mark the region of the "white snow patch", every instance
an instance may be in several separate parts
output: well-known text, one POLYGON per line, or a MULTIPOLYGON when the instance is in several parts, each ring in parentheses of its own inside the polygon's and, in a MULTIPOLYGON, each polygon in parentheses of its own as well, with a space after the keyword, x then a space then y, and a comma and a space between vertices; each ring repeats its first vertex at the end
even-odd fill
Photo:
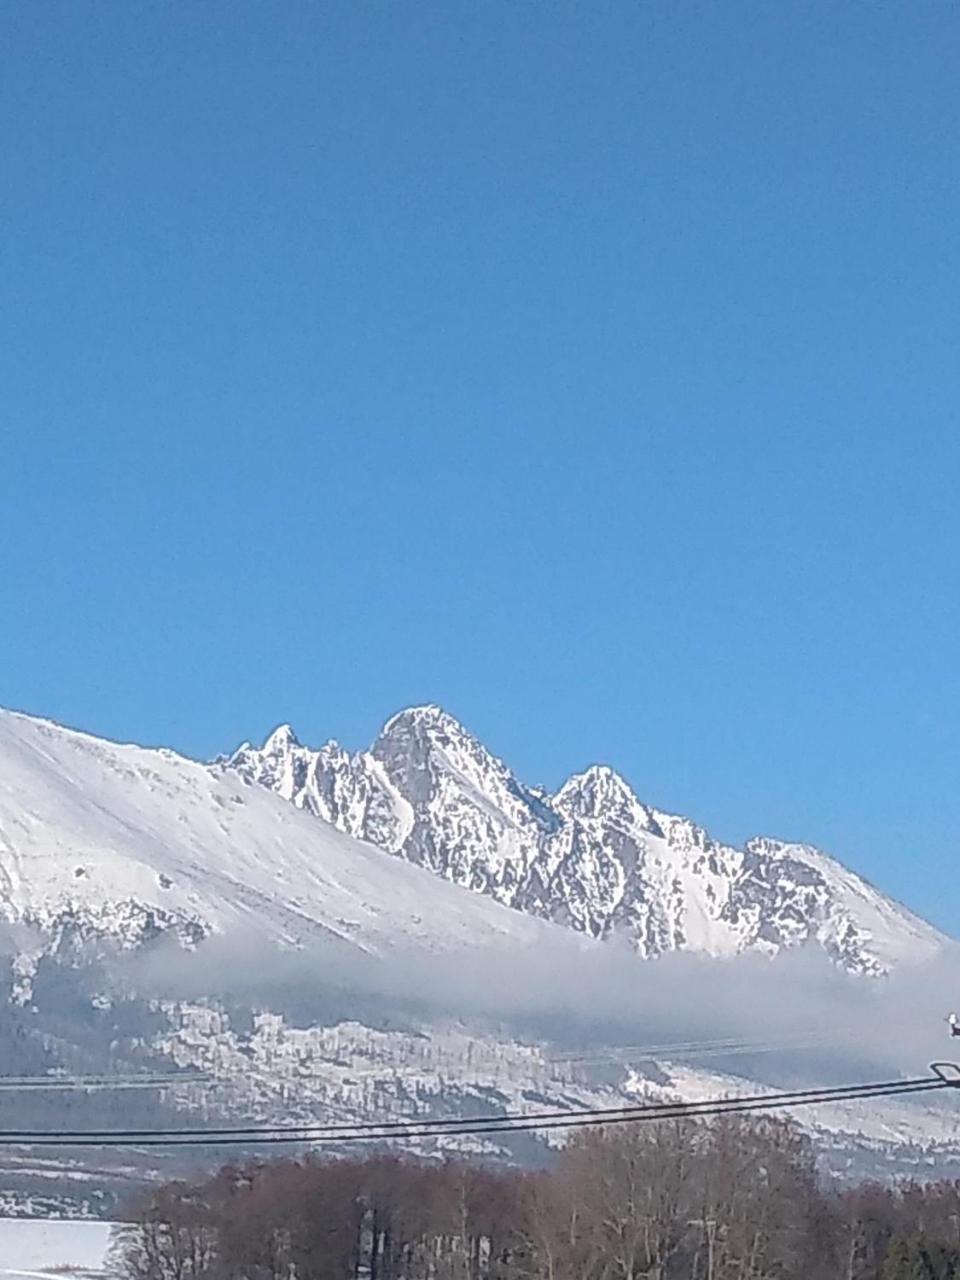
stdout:
POLYGON ((18 1219, 0 1219, 0 1276, 7 1280, 17 1280, 27 1275, 48 1277, 56 1268, 63 1275, 63 1268, 76 1269, 77 1280, 103 1275, 110 1238, 111 1223, 96 1221, 18 1219))

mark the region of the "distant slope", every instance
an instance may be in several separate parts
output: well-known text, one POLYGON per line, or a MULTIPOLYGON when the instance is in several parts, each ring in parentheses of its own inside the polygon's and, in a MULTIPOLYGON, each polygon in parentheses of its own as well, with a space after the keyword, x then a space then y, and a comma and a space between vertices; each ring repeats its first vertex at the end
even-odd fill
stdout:
POLYGON ((549 919, 595 937, 626 936, 644 957, 684 948, 723 957, 752 949, 771 953, 813 942, 851 973, 880 974, 900 964, 927 960, 945 941, 943 935, 828 856, 807 845, 757 838, 738 849, 715 841, 694 822, 643 804, 622 777, 608 767, 596 766, 572 777, 552 796, 526 786, 459 723, 436 706, 410 708, 389 720, 369 752, 350 754, 333 741, 315 751, 300 744, 289 726, 280 727, 258 750, 245 743, 228 761, 233 770, 347 832, 449 880, 531 915, 549 919))

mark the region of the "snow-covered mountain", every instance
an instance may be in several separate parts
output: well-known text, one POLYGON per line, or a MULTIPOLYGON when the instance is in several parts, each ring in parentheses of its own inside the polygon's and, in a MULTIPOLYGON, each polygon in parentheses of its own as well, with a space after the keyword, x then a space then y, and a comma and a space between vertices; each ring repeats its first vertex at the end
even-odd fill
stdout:
POLYGON ((622 777, 607 766, 594 766, 568 779, 553 796, 527 786, 452 717, 434 705, 407 709, 389 720, 369 751, 351 754, 332 741, 317 750, 301 745, 288 725, 274 731, 259 750, 245 743, 227 761, 231 769, 347 833, 526 914, 554 921, 596 938, 625 936, 645 958, 684 948, 723 957, 753 949, 771 953, 814 942, 851 973, 880 974, 901 963, 927 959, 945 941, 940 933, 818 849, 801 844, 756 837, 738 849, 714 840, 694 822, 642 803, 622 777))
MULTIPOLYGON (((870 974, 935 955, 947 939, 811 848, 756 841, 739 851, 716 843, 692 823, 643 805, 612 769, 592 768, 549 796, 526 786, 452 719, 433 707, 394 716, 368 753, 300 747, 289 728, 276 731, 259 752, 245 746, 230 759, 203 765, 169 751, 111 743, 20 714, 0 711, 0 1039, 3 1073, 179 1071, 159 1093, 23 1095, 0 1089, 0 1127, 72 1127, 230 1118, 365 1121, 534 1107, 611 1106, 632 1099, 825 1078, 796 1064, 804 1052, 849 1052, 849 1026, 832 1027, 806 1002, 802 1026, 762 1019, 759 1045, 721 1011, 711 1026, 700 1024, 701 972, 684 1002, 707 1046, 676 1025, 676 999, 655 996, 683 956, 651 966, 602 940, 622 935, 646 958, 685 948, 724 958, 752 950, 775 952, 812 940, 855 974, 870 974), (596 1033, 613 1008, 621 1017, 618 1043, 604 1048, 596 1033), (705 1055, 729 1075, 707 1075, 697 1063, 705 1055), (789 1027, 785 1059, 771 1051, 789 1027)), ((960 1129, 948 1107, 935 1103, 900 1114, 903 1103, 862 1102, 846 1117, 819 1108, 807 1118, 838 1148, 837 1168, 873 1124, 869 1160, 919 1160, 914 1146, 932 1143, 944 1162, 960 1153, 960 1129)), ((0 1151, 0 1175, 21 1196, 45 1195, 51 1174, 64 1186, 128 1187, 139 1166, 124 1155, 39 1161, 33 1153, 0 1151)), ((831 1065, 841 1079, 870 1077, 864 1052, 852 1067, 831 1065)))

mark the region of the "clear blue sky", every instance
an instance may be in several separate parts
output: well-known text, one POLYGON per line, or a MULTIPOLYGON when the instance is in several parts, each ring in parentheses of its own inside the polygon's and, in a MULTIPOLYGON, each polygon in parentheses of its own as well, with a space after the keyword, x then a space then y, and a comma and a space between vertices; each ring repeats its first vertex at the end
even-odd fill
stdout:
POLYGON ((103 733, 210 755, 290 719, 305 740, 366 744, 389 712, 417 700, 443 703, 529 779, 552 784, 593 759, 616 764, 649 800, 693 814, 726 839, 762 832, 817 841, 941 923, 960 931, 958 732, 960 6, 954 0, 565 3, 27 3, 0 13, 0 702, 103 733))

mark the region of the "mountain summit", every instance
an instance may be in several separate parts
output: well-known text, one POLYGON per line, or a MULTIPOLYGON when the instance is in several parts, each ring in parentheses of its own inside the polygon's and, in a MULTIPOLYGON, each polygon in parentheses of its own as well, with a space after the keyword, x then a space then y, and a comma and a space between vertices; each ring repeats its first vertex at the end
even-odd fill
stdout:
POLYGON ((928 958, 945 940, 936 930, 813 846, 757 837, 738 848, 718 842, 693 821, 642 803, 625 779, 609 766, 596 765, 571 777, 551 796, 529 787, 448 713, 433 705, 408 708, 389 719, 369 751, 349 753, 333 741, 316 750, 301 745, 288 725, 273 732, 259 750, 245 744, 228 760, 228 767, 342 830, 449 880, 525 913, 545 918, 598 938, 624 937, 646 958, 681 949, 728 957, 751 949, 771 953, 804 945, 818 945, 847 971, 878 975, 902 963, 928 958))

